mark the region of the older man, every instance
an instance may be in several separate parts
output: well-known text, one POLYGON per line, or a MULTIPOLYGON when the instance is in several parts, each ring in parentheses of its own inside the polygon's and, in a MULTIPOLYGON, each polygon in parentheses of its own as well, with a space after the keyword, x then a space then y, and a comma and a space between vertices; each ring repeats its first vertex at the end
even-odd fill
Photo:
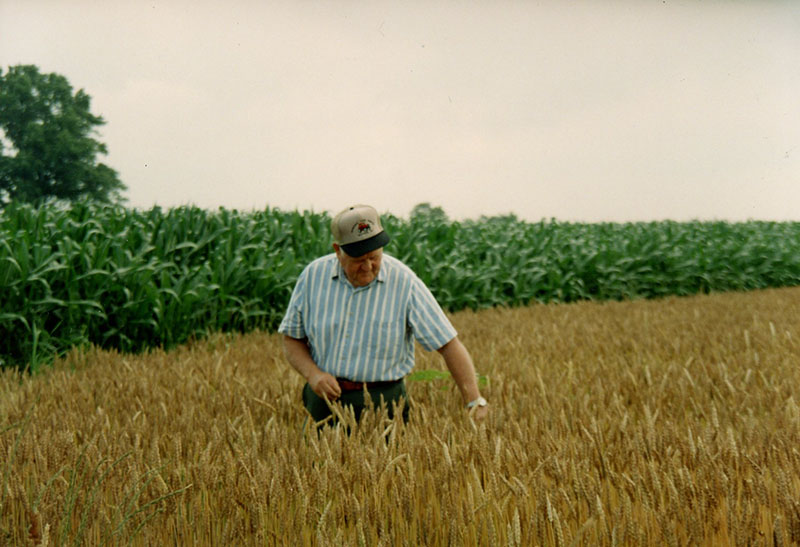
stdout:
MULTIPOLYGON (((429 290, 409 267, 382 251, 390 240, 374 207, 358 204, 342 211, 332 221, 333 253, 314 260, 301 272, 280 328, 288 361, 307 380, 303 392, 304 405, 317 423, 331 415, 330 404, 335 401, 352 406, 357 419, 363 410, 365 388, 374 403, 386 402, 391 417, 394 403, 407 398, 403 378, 414 368, 414 341, 418 341, 428 351, 437 350, 443 357, 459 389, 466 409, 481 419, 487 414, 487 402, 480 394, 472 359, 450 322, 429 290)), ((404 405, 403 418, 408 418, 408 405, 404 405)))

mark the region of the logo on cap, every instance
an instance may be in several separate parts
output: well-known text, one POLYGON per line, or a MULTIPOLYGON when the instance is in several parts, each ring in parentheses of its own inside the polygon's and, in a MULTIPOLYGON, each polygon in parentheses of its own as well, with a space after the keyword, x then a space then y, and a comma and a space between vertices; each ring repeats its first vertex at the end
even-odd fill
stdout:
POLYGON ((367 219, 362 219, 355 223, 351 229, 351 233, 355 233, 359 237, 371 233, 373 229, 372 226, 372 222, 367 219))

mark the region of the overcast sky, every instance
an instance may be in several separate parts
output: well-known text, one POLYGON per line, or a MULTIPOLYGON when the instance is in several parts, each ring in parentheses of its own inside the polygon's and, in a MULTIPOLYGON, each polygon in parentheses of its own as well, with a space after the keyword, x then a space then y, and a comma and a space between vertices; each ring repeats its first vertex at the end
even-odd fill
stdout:
POLYGON ((0 66, 35 63, 43 72, 57 72, 93 97, 92 111, 107 120, 99 135, 110 151, 102 160, 120 173, 131 206, 194 204, 206 208, 336 210, 361 201, 404 217, 419 202, 441 206, 453 219, 512 213, 529 220, 548 218, 577 221, 684 220, 800 220, 800 1, 719 1, 364 1, 288 2, 244 1, 0 0, 0 66))

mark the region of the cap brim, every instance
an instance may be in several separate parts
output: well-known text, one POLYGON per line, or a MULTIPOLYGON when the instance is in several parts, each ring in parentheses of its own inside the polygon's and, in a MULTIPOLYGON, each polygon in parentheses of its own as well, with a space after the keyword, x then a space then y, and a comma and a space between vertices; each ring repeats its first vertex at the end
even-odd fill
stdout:
POLYGON ((347 244, 340 245, 341 249, 344 250, 347 255, 354 258, 359 257, 374 250, 384 246, 389 243, 390 239, 389 235, 384 230, 378 234, 368 239, 347 244))

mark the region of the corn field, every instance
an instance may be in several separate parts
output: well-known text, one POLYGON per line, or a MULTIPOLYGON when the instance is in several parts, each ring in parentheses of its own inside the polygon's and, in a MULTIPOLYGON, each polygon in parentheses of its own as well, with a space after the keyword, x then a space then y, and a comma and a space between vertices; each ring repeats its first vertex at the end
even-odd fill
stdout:
MULTIPOLYGON (((217 332, 245 332, 277 328, 295 281, 304 264, 331 251, 328 214, 270 209, 245 213, 231 210, 208 211, 193 207, 141 210, 83 202, 70 205, 51 203, 38 207, 10 203, 0 215, 0 367, 35 368, 74 347, 97 347, 128 352, 170 347, 217 332)), ((452 222, 432 208, 405 220, 385 213, 384 222, 393 239, 386 251, 406 262, 425 281, 444 308, 450 311, 553 302, 632 299, 800 285, 800 223, 752 222, 674 222, 582 224, 548 221, 528 223, 511 216, 452 222)))
MULTIPOLYGON (((324 429, 319 436, 303 430, 305 412, 299 398, 301 379, 283 359, 279 337, 269 332, 216 334, 167 351, 160 349, 134 355, 101 349, 75 350, 33 375, 9 367, 0 373, 0 545, 787 545, 800 543, 800 368, 800 288, 786 288, 650 300, 537 304, 527 307, 462 310, 450 315, 480 372, 490 380, 484 391, 492 406, 488 419, 475 424, 464 412, 452 380, 409 381, 410 423, 390 422, 379 407, 347 436, 341 427, 324 429)), ((444 370, 439 354, 419 353, 417 370, 444 370)))

